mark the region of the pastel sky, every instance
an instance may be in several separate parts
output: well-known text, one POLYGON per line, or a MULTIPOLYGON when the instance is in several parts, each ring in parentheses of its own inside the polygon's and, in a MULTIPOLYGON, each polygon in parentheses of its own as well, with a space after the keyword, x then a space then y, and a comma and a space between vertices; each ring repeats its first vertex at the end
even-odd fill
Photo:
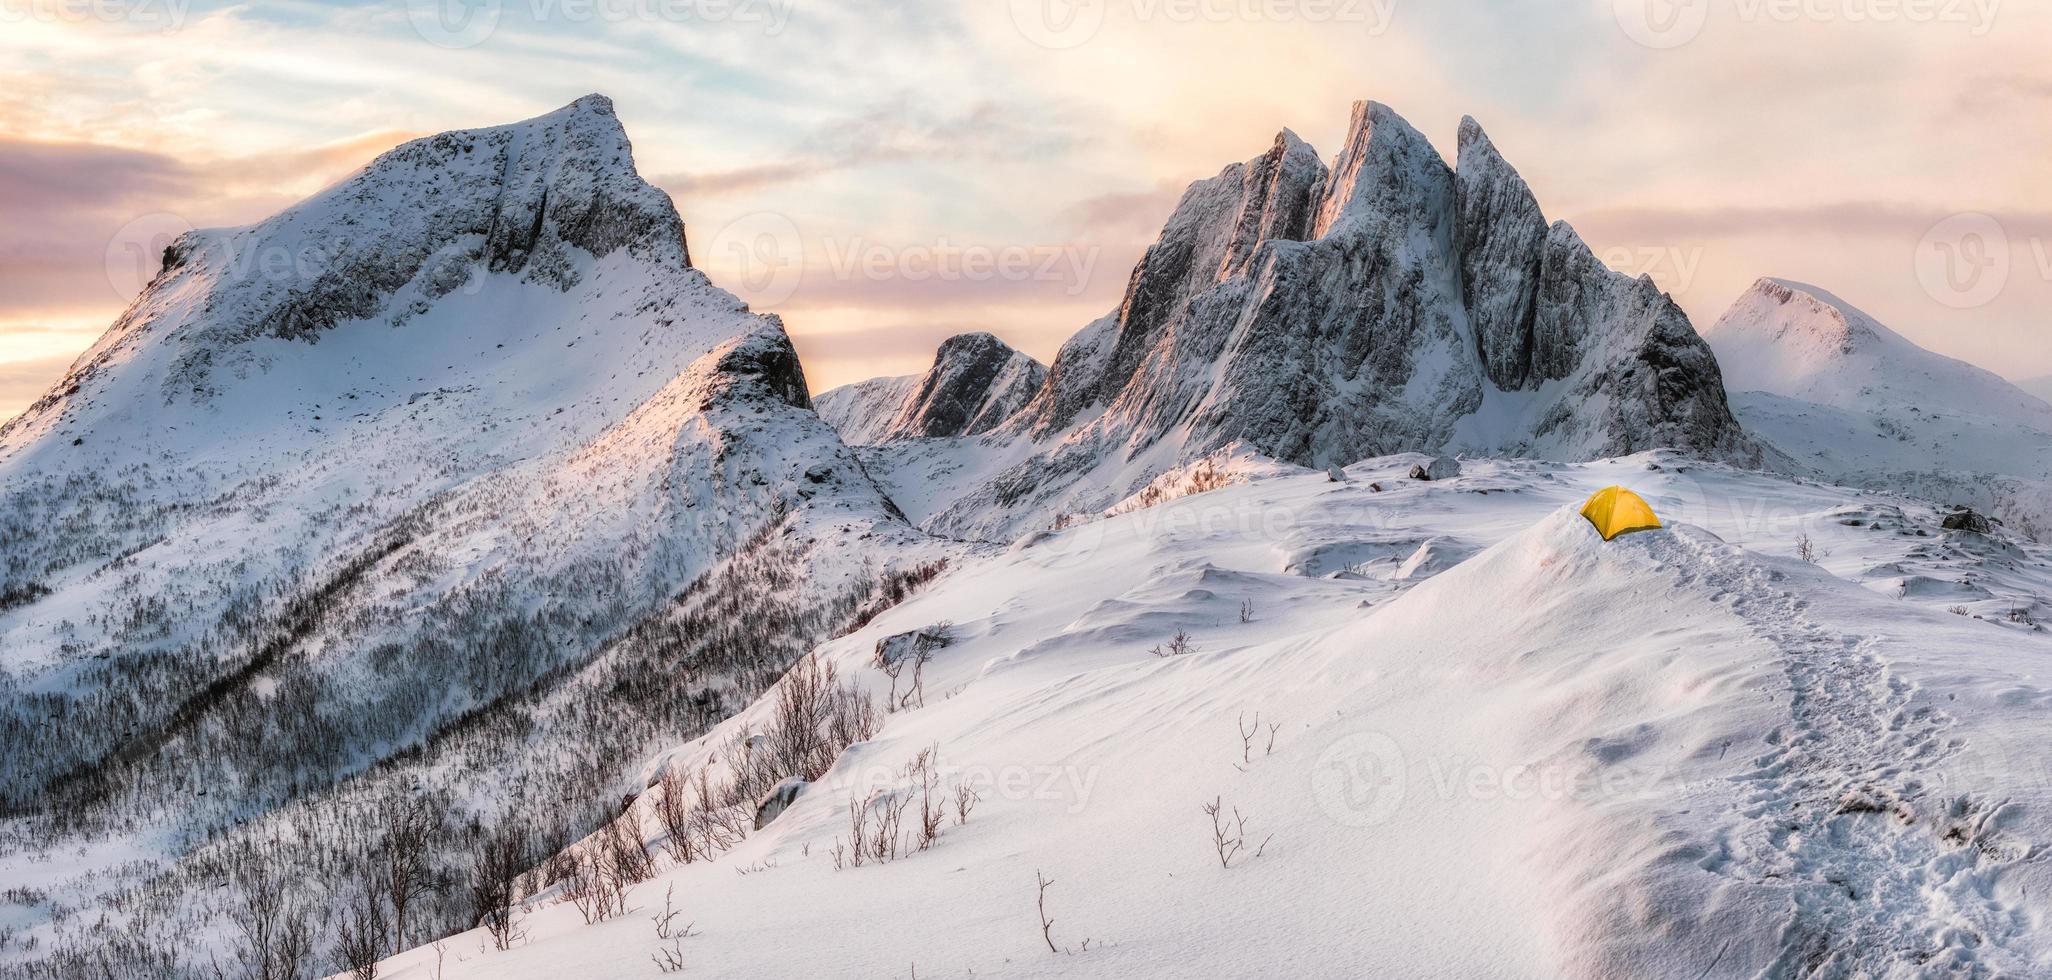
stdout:
POLYGON ((205 0, 0 0, 0 419, 29 403, 100 333, 153 270, 151 246, 178 229, 256 221, 417 134, 524 119, 594 91, 613 96, 644 175, 670 192, 684 215, 695 259, 721 284, 786 319, 817 391, 872 375, 921 370, 938 341, 961 330, 989 329, 1043 360, 1075 329, 1116 305, 1131 267, 1187 183, 1262 152, 1285 125, 1330 155, 1356 98, 1388 102, 1450 154, 1461 115, 1476 115, 1555 217, 1569 219, 1614 267, 1655 276, 1704 328, 1758 275, 1812 281, 1863 307, 1920 344, 2021 380, 2052 373, 2052 0, 392 0, 226 4, 205 0))

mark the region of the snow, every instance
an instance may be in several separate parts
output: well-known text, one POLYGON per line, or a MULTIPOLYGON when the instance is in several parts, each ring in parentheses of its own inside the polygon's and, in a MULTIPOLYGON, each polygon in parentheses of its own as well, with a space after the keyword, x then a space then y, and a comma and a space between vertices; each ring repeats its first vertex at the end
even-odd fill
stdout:
POLYGON ((1914 493, 1941 501, 1973 506, 2041 539, 2052 534, 2052 406, 1982 369, 1922 349, 1843 300, 1814 286, 1763 278, 1705 333, 1724 371, 1734 410, 1747 429, 1786 453, 1798 467, 1838 482, 1914 493))
MULTIPOLYGON (((949 620, 956 638, 926 670, 927 705, 900 711, 766 828, 718 861, 672 867, 631 897, 645 912, 672 884, 697 932, 682 944, 689 974, 910 976, 1353 975, 1366 963, 1391 976, 1759 976, 1810 964, 1835 975, 2034 974, 2052 964, 2036 849, 2047 838, 2052 692, 2035 676, 2052 640, 2027 627, 1951 614, 1943 600, 1884 595, 1849 579, 1850 570, 1956 545, 1945 574, 1972 576, 1990 559, 2042 595, 2052 572, 2037 546, 1940 534, 1926 505, 1650 455, 1581 465, 1467 460, 1462 477, 1422 484, 1402 478, 1418 455, 1364 461, 1335 484, 1324 473, 1287 468, 1041 537, 964 566, 819 654, 882 691, 868 660, 878 639, 949 620), (929 849, 885 864, 835 870, 831 853, 852 796, 903 784, 904 765, 935 747, 945 781, 977 785, 984 799, 929 849), (1401 539, 1475 552, 1435 572, 1308 576, 1290 557, 1309 543, 1401 539), (1669 527, 1604 543, 1574 510, 1591 490, 1628 484, 1659 507, 1669 527), (1216 799, 1247 817, 1246 850, 1221 869, 1200 804, 1216 799), (1046 894, 1059 956, 1041 944, 1034 873, 1056 881, 1046 894), (1148 654, 1182 628, 1196 651, 1176 658, 1148 654), (1802 533, 1826 556, 1820 566, 1791 557, 1802 533), (1851 511, 1901 515, 1901 524, 1845 521, 1851 511)), ((529 914, 527 943, 499 953, 469 934, 448 943, 443 976, 509 979, 656 975, 645 915, 589 927, 566 905, 540 905, 529 914)), ((694 763, 769 717, 761 703, 669 756, 694 763)), ((383 977, 429 977, 433 952, 397 957, 383 977)))

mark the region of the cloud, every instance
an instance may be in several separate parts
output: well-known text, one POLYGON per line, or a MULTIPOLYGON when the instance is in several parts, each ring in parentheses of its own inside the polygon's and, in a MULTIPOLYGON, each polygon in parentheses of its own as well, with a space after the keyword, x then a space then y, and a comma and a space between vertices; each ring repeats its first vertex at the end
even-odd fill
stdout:
POLYGON ((1046 158, 1063 152, 1073 138, 1055 123, 1030 120, 993 102, 979 102, 953 113, 926 110, 908 95, 823 123, 803 135, 785 159, 724 170, 668 173, 656 176, 651 182, 682 197, 720 196, 756 190, 883 163, 1046 158))
POLYGON ((71 355, 0 362, 0 424, 24 410, 61 378, 64 372, 76 358, 71 355))
MULTIPOLYGON (((1679 208, 1645 207, 1600 209, 1569 219, 1580 231, 1610 239, 1644 243, 1700 240, 1706 238, 1801 234, 1905 237, 1912 242, 1936 224, 1959 212, 1934 207, 1888 202, 1865 201, 1782 207, 1735 206, 1714 208, 1679 208)), ((1997 209, 1990 213, 2012 236, 2052 236, 2052 211, 2005 211, 1997 209)))

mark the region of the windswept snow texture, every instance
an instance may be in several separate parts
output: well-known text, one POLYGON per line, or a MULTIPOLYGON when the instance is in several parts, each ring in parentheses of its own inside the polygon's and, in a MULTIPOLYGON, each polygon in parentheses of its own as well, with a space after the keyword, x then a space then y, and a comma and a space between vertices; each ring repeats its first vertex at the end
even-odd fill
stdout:
MULTIPOLYGON (((1984 613, 2022 606, 2043 613, 2048 551, 2006 537, 1942 531, 1930 506, 1652 455, 1582 465, 1471 460, 1449 481, 1406 481, 1420 455, 1364 461, 1335 483, 1325 472, 1277 469, 1221 489, 1065 529, 964 566, 818 654, 879 697, 899 686, 874 667, 879 641, 950 624, 924 675, 925 701, 899 710, 762 830, 717 862, 673 865, 631 894, 636 906, 660 906, 670 888, 696 931, 681 949, 697 975, 894 976, 1224 976, 1393 976, 1427 978, 2039 976, 2052 964, 2044 848, 2052 839, 2052 694, 2041 669, 2052 643, 2040 628, 1984 613), (851 805, 926 807, 914 769, 929 750, 940 795, 979 794, 965 823, 948 806, 936 841, 890 860, 848 864, 851 805), (1604 543, 1576 510, 1591 490, 1620 482, 1648 497, 1668 526, 1604 543), (1954 614, 1954 600, 1881 581, 1883 571, 1985 583, 2007 597, 1954 614), (1222 867, 1206 805, 1219 803, 1230 865, 1222 867), (1044 945, 1035 874, 1053 881, 1044 898, 1056 955, 1044 945), (1188 653, 1160 657, 1180 630, 1188 653), (1793 556, 1806 535, 1818 564, 1793 556)), ((572 906, 542 894, 518 949, 479 952, 476 936, 456 938, 445 976, 513 980, 624 975, 659 945, 640 916, 587 927, 572 906)), ((774 696, 651 766, 720 767, 721 745, 774 725, 774 696)), ((423 949, 386 964, 392 977, 426 976, 437 956, 423 949)))
POLYGON ((1734 406, 1747 428, 1820 475, 1854 485, 1897 490, 1980 509, 2043 541, 2052 535, 2052 406, 1985 370, 1922 349, 1831 293, 1798 283, 1763 278, 1741 297, 1706 335, 1724 369, 1734 406))
POLYGON ((1669 447, 1711 458, 1760 461, 1728 409, 1716 361, 1679 308, 1647 279, 1631 279, 1606 269, 1565 223, 1548 225, 1530 191, 1472 119, 1463 121, 1458 167, 1450 167, 1419 132, 1385 105, 1361 102, 1344 145, 1330 167, 1295 134, 1284 130, 1267 153, 1191 186, 1131 276, 1121 307, 1064 346, 1032 402, 979 444, 953 447, 894 442, 866 457, 884 481, 906 489, 944 485, 937 511, 899 500, 932 530, 1002 540, 1062 516, 1099 511, 1171 468, 1234 446, 1289 463, 1322 467, 1399 451, 1455 451, 1577 460, 1669 447))

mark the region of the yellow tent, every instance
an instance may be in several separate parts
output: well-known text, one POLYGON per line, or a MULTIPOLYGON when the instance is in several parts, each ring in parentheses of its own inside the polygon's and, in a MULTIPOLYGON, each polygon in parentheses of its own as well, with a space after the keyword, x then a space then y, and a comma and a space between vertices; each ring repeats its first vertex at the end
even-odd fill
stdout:
POLYGON ((1631 532, 1656 529, 1662 526, 1652 509, 1640 496, 1620 486, 1611 486, 1598 491, 1588 499, 1581 512, 1595 527, 1606 541, 1631 532))

